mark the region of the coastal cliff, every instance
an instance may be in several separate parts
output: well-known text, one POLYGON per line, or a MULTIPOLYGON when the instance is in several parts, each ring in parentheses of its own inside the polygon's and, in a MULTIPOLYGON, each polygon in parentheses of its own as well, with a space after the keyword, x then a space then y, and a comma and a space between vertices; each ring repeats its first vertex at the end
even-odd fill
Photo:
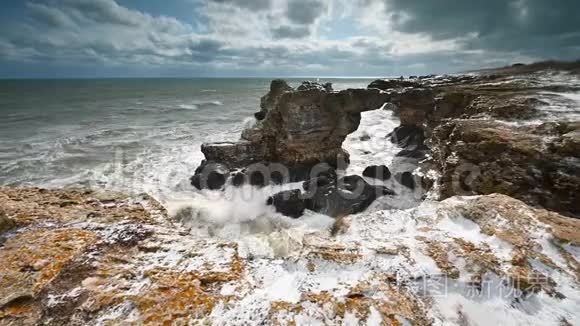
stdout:
MULTIPOLYGON (((0 325, 169 324, 311 324, 464 325, 513 322, 546 325, 573 325, 580 322, 577 309, 580 304, 580 199, 580 113, 569 95, 580 91, 580 80, 576 70, 560 66, 522 67, 451 76, 427 76, 373 81, 366 89, 333 90, 331 85, 306 82, 295 88, 280 80, 273 81, 255 116, 254 124, 242 132, 238 142, 203 144, 205 159, 192 177, 192 191, 224 192, 237 187, 281 185, 287 188, 263 201, 271 207, 259 221, 242 221, 243 228, 262 231, 249 234, 266 249, 258 256, 240 239, 196 233, 192 227, 196 213, 191 207, 171 212, 149 195, 87 190, 0 187, 0 325), (383 139, 399 151, 392 162, 367 166, 360 175, 348 171, 349 155, 343 142, 360 128, 361 115, 378 110, 397 116, 400 124, 383 139), (295 222, 303 220, 313 223, 328 222, 328 227, 313 230, 295 222), (412 193, 417 199, 403 209, 396 205, 412 193)), ((370 141, 370 134, 358 141, 370 141)))

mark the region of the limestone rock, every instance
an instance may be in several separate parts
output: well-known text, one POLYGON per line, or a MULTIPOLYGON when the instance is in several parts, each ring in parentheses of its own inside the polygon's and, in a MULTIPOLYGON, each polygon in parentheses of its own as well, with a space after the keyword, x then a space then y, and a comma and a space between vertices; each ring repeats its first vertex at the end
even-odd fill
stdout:
POLYGON ((441 193, 444 198, 459 194, 481 194, 502 193, 524 201, 533 205, 537 205, 574 215, 580 214, 580 163, 580 152, 571 150, 578 147, 578 123, 549 123, 538 126, 517 127, 486 120, 455 120, 436 128, 431 139, 434 159, 441 172, 441 193))
POLYGON ((202 144, 201 150, 207 161, 222 164, 230 168, 239 168, 257 162, 264 161, 266 157, 266 150, 262 144, 245 141, 238 142, 223 142, 202 144))
POLYGON ((262 98, 260 118, 264 117, 257 125, 242 132, 241 141, 229 143, 213 143, 201 145, 207 162, 219 163, 231 168, 244 168, 249 165, 261 162, 283 164, 291 174, 291 180, 306 180, 310 169, 317 164, 325 163, 337 168, 345 168, 348 163, 348 153, 342 149, 342 144, 347 135, 355 131, 360 123, 360 113, 364 111, 378 109, 386 102, 390 95, 375 89, 350 89, 339 91, 333 91, 331 85, 323 85, 312 82, 306 82, 296 89, 290 88, 284 81, 276 80, 271 83, 270 92, 262 98))

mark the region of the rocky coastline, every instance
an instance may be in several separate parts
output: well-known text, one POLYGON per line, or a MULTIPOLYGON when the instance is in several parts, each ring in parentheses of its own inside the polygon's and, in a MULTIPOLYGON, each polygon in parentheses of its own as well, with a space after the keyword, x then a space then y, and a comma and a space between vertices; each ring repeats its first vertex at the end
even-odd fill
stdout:
POLYGON ((580 75, 576 66, 552 64, 516 66, 461 75, 420 77, 376 80, 363 89, 332 90, 332 85, 306 81, 294 89, 283 80, 273 80, 255 115, 255 123, 242 132, 237 142, 202 144, 205 159, 191 177, 192 191, 223 191, 228 187, 284 185, 288 188, 267 198, 264 204, 272 206, 272 213, 300 220, 312 211, 335 219, 331 228, 322 232, 302 232, 298 238, 278 228, 265 238, 272 248, 271 256, 252 257, 233 239, 199 237, 151 196, 72 189, 64 190, 0 187, 0 325, 163 324, 362 324, 465 325, 480 324, 482 315, 495 322, 570 325, 580 322, 580 115, 580 109, 561 95, 580 92, 580 75), (347 136, 359 128, 362 113, 375 110, 389 110, 401 123, 385 139, 401 149, 391 164, 368 165, 361 175, 346 174, 350 155, 342 146, 347 136), (414 206, 401 209, 393 204, 405 192, 414 192, 420 199, 414 206), (572 110, 550 110, 557 102, 572 110), (380 209, 368 210, 383 199, 388 199, 380 209), (444 295, 429 286, 444 287, 444 295))
MULTIPOLYGON (((401 148, 392 166, 368 167, 367 175, 386 181, 392 174, 402 185, 412 188, 440 183, 440 199, 458 195, 502 193, 535 205, 577 217, 580 212, 580 198, 576 198, 580 190, 579 143, 580 123, 576 120, 548 119, 542 124, 530 123, 546 115, 539 107, 548 105, 543 99, 549 91, 571 92, 578 91, 578 85, 553 83, 543 80, 545 71, 518 74, 511 70, 507 73, 498 70, 478 75, 426 76, 407 79, 375 80, 365 89, 333 90, 331 85, 306 82, 294 89, 281 79, 271 82, 270 92, 261 99, 261 110, 256 113, 257 122, 254 126, 243 131, 239 142, 203 144, 201 149, 206 158, 192 176, 192 184, 197 188, 221 189, 227 184, 238 186, 245 183, 260 186, 300 181, 312 182, 322 176, 336 184, 349 162, 349 153, 341 147, 347 135, 358 129, 362 112, 381 109, 392 110, 401 123, 388 137, 401 148), (421 170, 434 169, 442 175, 434 180, 422 180, 413 176, 420 165, 421 170), (465 174, 470 174, 468 183, 465 174)), ((376 189, 377 197, 393 190, 376 189)), ((365 194, 366 183, 361 179, 360 192, 365 194)), ((308 199, 317 196, 311 192, 303 195, 308 199)), ((306 208, 317 210, 307 203, 306 208)))

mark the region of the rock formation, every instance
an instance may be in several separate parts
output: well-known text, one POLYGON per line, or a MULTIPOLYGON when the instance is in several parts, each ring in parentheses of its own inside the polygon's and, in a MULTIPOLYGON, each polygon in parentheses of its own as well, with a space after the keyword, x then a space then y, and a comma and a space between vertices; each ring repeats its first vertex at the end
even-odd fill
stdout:
POLYGON ((396 180, 411 188, 418 184, 432 184, 415 175, 418 165, 423 170, 434 169, 441 172, 441 190, 441 199, 466 191, 470 194, 504 193, 530 203, 577 216, 578 169, 577 128, 574 124, 565 126, 511 127, 495 120, 518 123, 546 117, 546 91, 572 91, 578 89, 576 85, 545 81, 544 76, 549 72, 527 73, 528 66, 523 66, 520 74, 512 72, 520 66, 508 68, 509 73, 499 70, 478 75, 434 76, 422 76, 411 80, 395 79, 374 81, 365 89, 332 90, 331 85, 305 82, 295 89, 282 80, 272 81, 269 93, 261 99, 261 109, 254 127, 244 130, 239 142, 203 144, 202 151, 206 158, 192 179, 192 184, 198 188, 218 189, 227 184, 239 185, 245 183, 261 186, 271 183, 310 180, 330 171, 347 167, 349 154, 341 147, 345 137, 358 128, 361 112, 382 108, 392 110, 400 120, 400 125, 390 135, 391 141, 401 148, 388 170, 397 176, 396 180), (462 169, 470 165, 478 167, 479 174, 477 178, 462 169), (211 179, 202 184, 199 179, 211 179), (325 168, 313 169, 318 164, 325 168))
MULTIPOLYGON (((553 72, 540 70, 534 65, 493 70, 476 75, 442 76, 437 77, 431 76, 405 81, 399 79, 376 81, 370 84, 368 88, 378 88, 389 94, 390 109, 400 118, 402 124, 391 133, 391 140, 402 148, 390 168, 401 180, 405 174, 406 184, 411 185, 409 174, 419 164, 423 170, 433 169, 440 171, 441 199, 460 194, 479 194, 502 193, 525 201, 530 204, 548 208, 573 216, 580 215, 580 207, 578 203, 580 154, 578 150, 578 120, 567 121, 565 116, 548 117, 550 113, 542 108, 549 106, 547 100, 558 100, 551 92, 567 92, 578 91, 580 85, 564 82, 572 77, 557 78, 558 74, 570 74, 574 71, 553 72), (533 119, 563 120, 536 126, 533 119)), ((574 112, 560 112, 573 116, 574 112)))
POLYGON ((516 127, 486 120, 454 120, 436 128, 433 133, 432 144, 434 159, 437 167, 441 172, 441 194, 443 198, 459 194, 489 194, 499 192, 535 205, 574 215, 580 214, 580 123, 547 123, 537 126, 528 126, 516 127))
POLYGON ((299 190, 283 191, 269 198, 267 203, 274 206, 278 212, 288 216, 296 218, 302 215, 305 209, 324 214, 333 217, 341 217, 362 212, 370 206, 375 199, 387 195, 394 195, 393 191, 383 186, 373 186, 367 183, 362 177, 355 175, 351 175, 337 179, 324 176, 305 181, 303 185, 305 192, 299 190))
POLYGON ((280 80, 276 80, 271 83, 270 92, 262 98, 260 116, 262 120, 258 121, 254 127, 244 130, 240 141, 231 143, 214 143, 201 145, 206 160, 195 174, 200 174, 205 168, 214 169, 212 163, 222 164, 231 169, 243 169, 253 164, 263 164, 267 170, 272 163, 279 164, 287 170, 285 181, 309 180, 311 168, 319 164, 328 164, 335 168, 344 168, 348 163, 348 153, 342 149, 342 144, 346 136, 358 128, 361 112, 378 109, 385 103, 388 95, 378 90, 352 89, 340 91, 333 91, 330 85, 323 85, 306 81, 295 90, 280 80))

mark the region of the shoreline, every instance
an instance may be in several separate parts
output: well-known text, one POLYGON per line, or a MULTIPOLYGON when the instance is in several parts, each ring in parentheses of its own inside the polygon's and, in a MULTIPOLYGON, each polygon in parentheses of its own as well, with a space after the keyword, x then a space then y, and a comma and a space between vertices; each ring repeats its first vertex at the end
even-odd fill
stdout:
POLYGON ((0 187, 0 279, 0 323, 32 324, 181 323, 355 323, 468 324, 481 322, 481 315, 497 323, 572 324, 579 322, 577 308, 580 303, 580 222, 576 197, 580 189, 580 112, 557 110, 575 104, 563 100, 563 95, 580 90, 579 76, 567 72, 512 70, 508 73, 377 80, 364 89, 333 90, 331 86, 308 82, 295 88, 274 80, 252 127, 243 130, 240 142, 202 145, 206 160, 195 173, 198 178, 199 194, 207 194, 208 210, 218 208, 229 196, 251 190, 259 192, 244 203, 234 201, 221 215, 205 216, 199 205, 187 204, 171 213, 150 195, 132 195, 109 191, 0 187), (383 128, 360 130, 361 120, 377 121, 392 114, 401 120, 389 133, 383 128), (272 171, 275 162, 288 168, 286 182, 278 186, 272 171), (359 157, 350 168, 333 163, 339 158, 348 160, 350 150, 359 157), (415 201, 405 202, 413 193, 418 194, 415 201), (241 173, 241 184, 235 185, 235 177, 241 173), (555 95, 546 95, 545 90, 557 91, 555 95))

